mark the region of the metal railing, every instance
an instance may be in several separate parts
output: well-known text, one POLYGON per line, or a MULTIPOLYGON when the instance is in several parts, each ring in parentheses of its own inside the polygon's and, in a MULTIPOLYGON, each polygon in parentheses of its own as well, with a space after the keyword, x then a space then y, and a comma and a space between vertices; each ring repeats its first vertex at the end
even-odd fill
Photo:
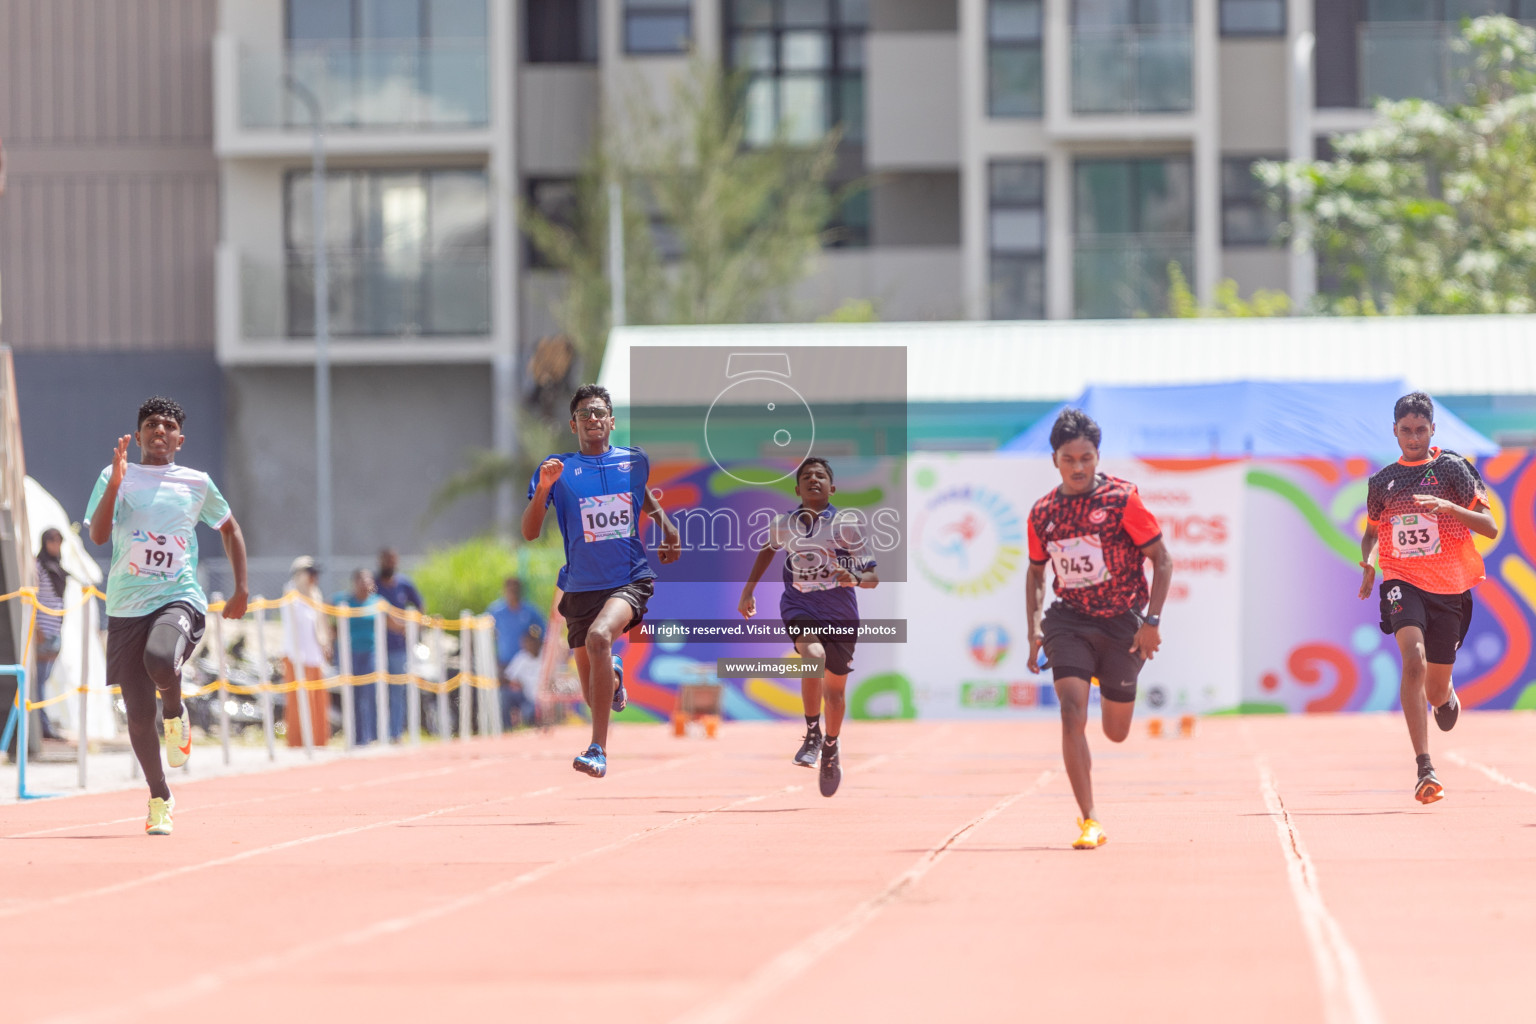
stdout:
POLYGON ((310 115, 281 85, 287 75, 313 90, 323 109, 327 130, 481 129, 489 126, 489 58, 485 40, 406 40, 395 42, 359 42, 347 40, 294 44, 278 52, 244 49, 240 52, 238 78, 240 125, 247 129, 309 129, 310 115))
MULTIPOLYGON (((478 249, 405 257, 386 254, 332 251, 328 254, 330 329, 332 337, 362 337, 483 336, 492 331, 491 254, 478 249)), ((280 263, 242 256, 240 270, 240 318, 243 337, 262 339, 314 337, 314 288, 312 255, 292 252, 280 263)))
POLYGON ((1183 112, 1193 109, 1192 32, 1188 26, 1139 29, 1074 29, 1072 40, 1072 112, 1079 114, 1111 114, 1183 112))
POLYGON ((1177 264, 1187 279, 1191 279, 1194 262, 1193 236, 1185 234, 1127 235, 1076 239, 1074 254, 1074 295, 1075 315, 1080 318, 1112 318, 1166 315, 1168 307, 1169 264, 1177 264))

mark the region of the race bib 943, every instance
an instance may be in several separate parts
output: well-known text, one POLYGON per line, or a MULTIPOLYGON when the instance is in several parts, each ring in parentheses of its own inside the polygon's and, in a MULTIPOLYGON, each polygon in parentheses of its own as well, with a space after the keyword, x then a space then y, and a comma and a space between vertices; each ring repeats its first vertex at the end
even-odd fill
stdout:
POLYGON ((173 579, 180 572, 186 555, 187 543, 185 538, 167 534, 159 534, 135 529, 132 533, 128 564, 129 575, 162 579, 173 579))
POLYGON ((593 542, 636 536, 637 524, 632 492, 580 498, 580 510, 584 541, 593 542))
POLYGON ((1399 558, 1413 558, 1439 554, 1441 546, 1437 520, 1423 513, 1392 515, 1389 523, 1394 551, 1399 558))
POLYGON ((1075 589, 1097 585, 1108 580, 1110 575, 1104 557, 1101 542, 1097 536, 1081 536, 1059 541, 1047 541, 1047 548, 1059 585, 1065 589, 1075 589))

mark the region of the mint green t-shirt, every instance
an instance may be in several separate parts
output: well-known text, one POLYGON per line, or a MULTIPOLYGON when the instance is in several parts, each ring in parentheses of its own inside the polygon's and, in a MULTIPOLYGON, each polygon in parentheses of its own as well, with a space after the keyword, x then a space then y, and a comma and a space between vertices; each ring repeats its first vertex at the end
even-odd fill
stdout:
MULTIPOLYGON (((198 549, 196 526, 199 521, 218 529, 231 515, 229 505, 206 473, 173 464, 162 466, 129 464, 117 494, 112 523, 112 556, 107 586, 106 611, 109 616, 132 617, 146 615, 174 602, 184 601, 206 614, 208 604, 197 579, 198 549)), ((102 470, 88 503, 85 521, 88 528, 108 485, 111 466, 102 470)))

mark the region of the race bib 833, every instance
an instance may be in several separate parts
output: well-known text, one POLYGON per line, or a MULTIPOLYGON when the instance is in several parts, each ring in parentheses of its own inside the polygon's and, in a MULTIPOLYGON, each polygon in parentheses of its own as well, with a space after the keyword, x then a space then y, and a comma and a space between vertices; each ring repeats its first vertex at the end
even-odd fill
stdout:
POLYGON ((1389 522, 1393 547, 1398 558, 1415 558, 1437 554, 1442 550, 1437 520, 1424 513, 1393 515, 1389 522))

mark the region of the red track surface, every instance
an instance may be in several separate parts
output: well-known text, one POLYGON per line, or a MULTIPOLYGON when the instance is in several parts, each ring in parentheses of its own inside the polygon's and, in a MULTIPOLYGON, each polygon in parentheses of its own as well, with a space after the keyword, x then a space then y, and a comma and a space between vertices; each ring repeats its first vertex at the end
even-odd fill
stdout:
POLYGON ((1414 762, 1396 716, 1206 719, 1196 739, 1149 738, 1141 727, 1119 748, 1094 738, 1099 808, 1111 841, 1096 852, 1070 851, 1075 812, 1050 723, 853 723, 845 734, 845 784, 834 800, 817 795, 815 773, 790 766, 797 726, 726 724, 718 740, 674 739, 659 727, 621 728, 609 778, 591 781, 568 767, 585 737, 571 730, 181 785, 174 837, 144 837, 140 794, 106 794, 0 808, 0 920, 5 1020, 314 1020, 853 1021, 1106 1019, 1111 1020, 1435 1021, 1509 1018, 1530 1012, 1522 980, 1536 946, 1536 747, 1530 714, 1465 714, 1455 734, 1434 737, 1447 800, 1423 809, 1409 798, 1414 762))

